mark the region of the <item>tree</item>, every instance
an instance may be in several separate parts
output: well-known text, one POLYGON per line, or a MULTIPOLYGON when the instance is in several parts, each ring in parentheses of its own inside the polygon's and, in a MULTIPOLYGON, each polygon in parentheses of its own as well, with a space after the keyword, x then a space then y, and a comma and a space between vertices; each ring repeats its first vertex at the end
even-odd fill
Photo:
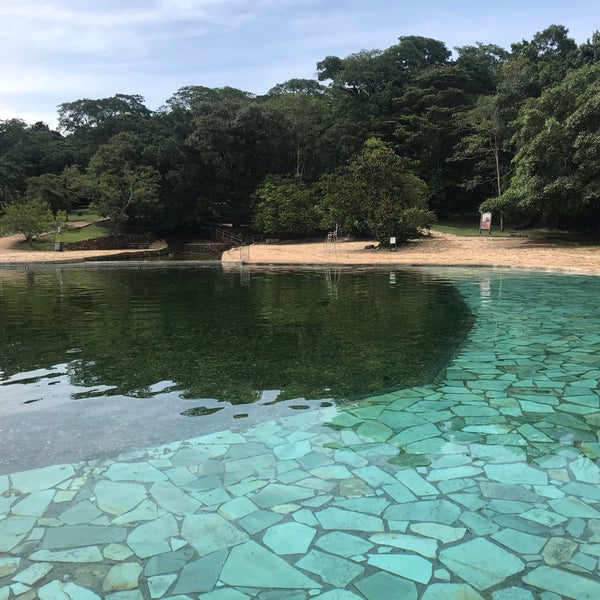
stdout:
POLYGON ((338 224, 344 229, 373 236, 382 244, 387 244, 390 237, 396 237, 398 244, 419 236, 423 228, 427 228, 435 219, 434 215, 427 210, 427 185, 411 171, 409 163, 378 139, 371 138, 365 143, 363 151, 348 164, 321 178, 320 187, 324 195, 328 226, 332 227, 338 224))
MULTIPOLYGON (((471 176, 466 179, 464 185, 467 190, 482 189, 487 196, 493 191, 496 197, 500 197, 504 189, 504 184, 512 156, 510 149, 510 142, 506 124, 503 120, 498 104, 498 97, 494 95, 479 96, 475 105, 469 110, 459 115, 456 120, 461 130, 462 135, 453 155, 453 160, 466 162, 470 167, 471 176)), ((501 230, 503 229, 502 216, 501 217, 501 230)), ((496 204, 496 211, 500 205, 496 204)))
POLYGON ((98 194, 97 206, 100 213, 110 217, 113 226, 116 230, 124 223, 141 216, 146 217, 151 216, 157 200, 160 175, 153 167, 143 163, 141 141, 138 135, 123 132, 111 138, 108 143, 100 147, 90 161, 88 172, 91 179, 95 184, 98 194))
POLYGON ((503 200, 509 205, 549 224, 556 226, 574 219, 581 220, 600 219, 600 133, 600 62, 592 65, 586 65, 569 74, 560 84, 544 90, 540 97, 529 100, 522 108, 516 122, 517 130, 513 140, 519 148, 514 160, 516 170, 503 200))
POLYGON ((318 228, 320 220, 320 214, 317 207, 318 199, 313 190, 295 177, 273 176, 268 176, 255 192, 256 203, 254 223, 257 228, 267 234, 285 238, 301 236, 311 234, 318 228))
POLYGON ((39 235, 48 231, 53 223, 53 217, 48 204, 40 199, 28 199, 28 200, 12 203, 5 207, 5 214, 0 220, 0 229, 10 233, 22 233, 27 241, 31 247, 34 237, 39 235))

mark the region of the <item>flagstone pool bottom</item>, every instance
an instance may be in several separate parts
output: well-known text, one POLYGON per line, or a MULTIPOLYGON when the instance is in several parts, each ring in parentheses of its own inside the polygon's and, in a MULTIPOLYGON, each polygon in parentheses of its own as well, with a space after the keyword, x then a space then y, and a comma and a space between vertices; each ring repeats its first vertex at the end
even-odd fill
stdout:
POLYGON ((562 305, 558 297, 527 303, 503 290, 503 299, 486 304, 489 291, 484 280, 476 326, 439 383, 368 399, 359 405, 306 412, 255 426, 241 434, 226 431, 123 455, 114 460, 81 462, 0 476, 0 599, 44 600, 241 599, 442 600, 453 599, 600 599, 600 507, 598 354, 600 332, 594 295, 583 294, 578 313, 562 305))

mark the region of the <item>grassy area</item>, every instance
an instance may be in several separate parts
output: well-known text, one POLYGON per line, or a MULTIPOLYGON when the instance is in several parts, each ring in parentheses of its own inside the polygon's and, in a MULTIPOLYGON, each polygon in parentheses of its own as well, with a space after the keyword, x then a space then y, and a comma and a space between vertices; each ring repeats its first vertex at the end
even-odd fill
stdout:
POLYGON ((65 224, 67 228, 63 230, 61 234, 57 234, 53 232, 36 238, 33 243, 33 248, 37 250, 54 250, 54 241, 68 242, 72 242, 107 236, 112 233, 106 222, 102 222, 79 228, 69 229, 68 223, 65 224))
MULTIPOLYGON (((433 230, 460 236, 469 236, 490 235, 488 231, 479 232, 479 220, 478 216, 468 217, 446 218, 441 219, 432 226, 433 230)), ((505 227, 504 231, 500 232, 500 225, 498 220, 492 222, 492 231, 491 235, 497 237, 531 237, 539 234, 543 230, 533 229, 516 229, 512 227, 505 227)))
MULTIPOLYGON (((80 220, 92 221, 100 219, 101 217, 99 214, 88 207, 83 207, 80 209, 75 209, 69 213, 69 221, 82 221, 80 220)), ((64 222, 67 220, 63 214, 63 218, 62 221, 64 222)))

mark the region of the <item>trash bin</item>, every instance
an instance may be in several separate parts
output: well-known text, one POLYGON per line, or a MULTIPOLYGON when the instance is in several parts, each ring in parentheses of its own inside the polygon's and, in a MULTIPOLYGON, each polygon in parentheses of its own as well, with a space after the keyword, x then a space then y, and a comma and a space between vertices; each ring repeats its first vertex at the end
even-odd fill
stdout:
POLYGON ((63 242, 61 241, 55 241, 54 244, 54 250, 57 251, 61 251, 63 250, 62 246, 63 242))

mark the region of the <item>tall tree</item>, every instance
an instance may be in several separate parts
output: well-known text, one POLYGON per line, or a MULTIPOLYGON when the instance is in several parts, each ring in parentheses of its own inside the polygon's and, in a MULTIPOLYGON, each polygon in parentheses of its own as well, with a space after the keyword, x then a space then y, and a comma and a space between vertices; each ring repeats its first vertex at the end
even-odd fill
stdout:
POLYGON ((122 132, 110 139, 108 143, 102 145, 90 160, 88 172, 97 189, 98 197, 96 202, 100 213, 109 216, 112 224, 117 230, 122 224, 140 217, 153 217, 157 200, 160 175, 153 167, 143 163, 141 155, 141 140, 134 134, 122 132))
POLYGON ((574 219, 600 221, 600 135, 600 64, 586 65, 571 73, 558 85, 546 89, 539 98, 531 99, 524 105, 519 114, 515 139, 518 149, 515 159, 515 174, 505 195, 506 202, 515 209, 522 210, 546 223, 559 225, 574 219))
POLYGON ((427 204, 427 185, 411 171, 408 161, 395 154, 393 150, 379 140, 372 138, 365 143, 363 151, 346 166, 339 168, 332 173, 323 176, 319 184, 325 199, 324 205, 329 227, 338 225, 345 230, 374 236, 382 245, 388 243, 390 237, 396 237, 399 244, 420 235, 420 230, 429 226, 434 219, 433 214, 426 210, 427 204))

